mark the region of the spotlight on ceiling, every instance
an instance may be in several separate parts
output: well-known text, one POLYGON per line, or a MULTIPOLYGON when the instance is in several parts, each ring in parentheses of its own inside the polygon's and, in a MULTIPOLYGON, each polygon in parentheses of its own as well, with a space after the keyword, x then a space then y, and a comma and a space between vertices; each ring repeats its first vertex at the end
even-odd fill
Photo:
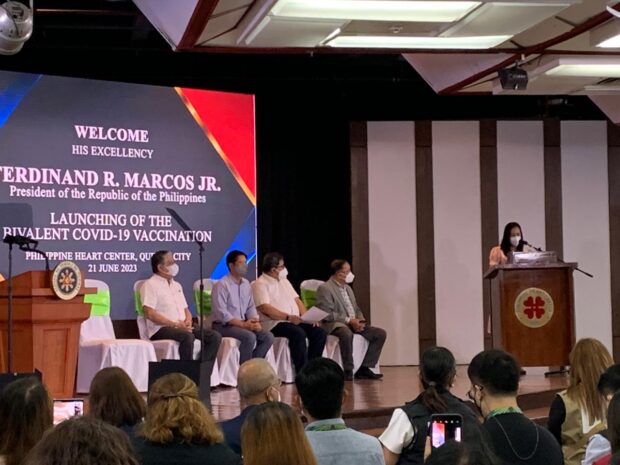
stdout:
POLYGON ((0 5, 0 55, 12 55, 18 53, 22 48, 25 42, 31 37, 33 29, 33 15, 32 0, 30 3, 30 8, 24 4, 16 1, 6 1, 0 5))
POLYGON ((524 90, 527 88, 528 80, 528 76, 527 71, 517 66, 512 68, 500 70, 498 73, 501 85, 503 90, 524 90))

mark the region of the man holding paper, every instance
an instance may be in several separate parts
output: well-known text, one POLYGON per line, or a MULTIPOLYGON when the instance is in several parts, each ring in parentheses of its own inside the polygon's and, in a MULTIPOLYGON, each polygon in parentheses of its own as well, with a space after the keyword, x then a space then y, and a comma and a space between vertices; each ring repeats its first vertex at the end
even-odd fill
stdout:
POLYGON ((352 380, 354 367, 353 358, 353 339, 354 333, 358 333, 368 340, 369 346, 361 366, 355 374, 355 379, 379 379, 383 375, 374 373, 371 368, 377 365, 386 339, 386 330, 366 325, 365 319, 357 303, 352 289, 349 284, 353 282, 354 277, 349 263, 345 260, 337 259, 330 264, 331 274, 330 280, 318 287, 316 306, 329 314, 323 321, 323 327, 328 333, 338 337, 345 374, 345 379, 352 380))
POLYGON ((270 330, 275 337, 284 337, 288 339, 293 363, 298 373, 308 360, 322 356, 327 336, 326 331, 317 325, 305 323, 302 319, 307 310, 287 278, 288 273, 285 266, 283 256, 278 253, 267 253, 263 259, 261 276, 252 283, 252 288, 255 305, 260 314, 263 330, 270 330))

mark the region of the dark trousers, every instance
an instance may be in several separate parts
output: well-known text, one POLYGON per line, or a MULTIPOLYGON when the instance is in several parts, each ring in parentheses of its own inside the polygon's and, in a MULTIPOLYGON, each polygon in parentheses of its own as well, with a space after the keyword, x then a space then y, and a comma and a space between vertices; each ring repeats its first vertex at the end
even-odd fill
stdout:
MULTIPOLYGON (((157 340, 170 339, 179 343, 179 354, 181 360, 193 360, 193 353, 194 341, 196 338, 200 339, 200 328, 195 329, 191 332, 185 330, 169 327, 161 327, 151 338, 151 340, 157 340)), ((204 328, 204 338, 202 342, 203 358, 203 362, 215 362, 221 341, 222 337, 219 333, 210 329, 204 328)))
MULTIPOLYGON (((382 349, 386 339, 386 331, 380 328, 370 326, 366 326, 363 332, 357 333, 365 338, 369 342, 369 346, 361 366, 363 367, 372 368, 377 365, 382 349)), ((344 371, 353 371, 354 367, 353 356, 353 337, 355 333, 348 327, 339 326, 334 329, 331 334, 338 337, 344 371)))
POLYGON ((213 329, 219 333, 224 337, 229 337, 234 338, 240 341, 240 348, 239 346, 240 358, 239 363, 242 364, 246 361, 252 358, 264 358, 274 342, 274 336, 271 332, 265 331, 255 332, 234 326, 230 325, 224 325, 220 323, 213 323, 213 329))
POLYGON ((304 323, 297 325, 291 323, 281 322, 274 327, 271 331, 275 337, 283 337, 288 339, 289 343, 289 348, 297 374, 309 359, 318 358, 322 356, 327 336, 326 331, 319 327, 304 323), (308 346, 306 343, 306 337, 308 341, 308 346))

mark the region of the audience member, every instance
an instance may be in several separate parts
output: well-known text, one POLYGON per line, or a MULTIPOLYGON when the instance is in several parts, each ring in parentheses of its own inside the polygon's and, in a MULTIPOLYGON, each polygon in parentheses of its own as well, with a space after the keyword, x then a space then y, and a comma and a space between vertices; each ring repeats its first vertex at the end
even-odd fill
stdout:
POLYGON ((53 410, 52 401, 46 389, 36 377, 29 377, 14 381, 8 385, 0 395, 0 465, 20 465, 24 458, 40 439, 43 435, 53 424, 53 410))
POLYGON ((54 428, 49 430, 26 458, 22 465, 139 465, 129 439, 121 430, 98 419, 87 416, 71 417, 54 428))
MULTIPOLYGON (((589 441, 586 450, 584 459, 581 465, 590 465, 603 459, 606 464, 611 456, 611 446, 609 440, 609 428, 611 428, 609 421, 609 413, 608 416, 608 428, 592 436, 589 441)), ((597 388, 608 402, 620 388, 620 364, 615 364, 607 369, 600 377, 597 388)), ((616 417, 620 419, 620 411, 616 417)))
POLYGON ((549 411, 548 427, 561 445, 566 465, 580 465, 585 456, 585 452, 588 441, 593 435, 605 429, 605 416, 606 401, 604 395, 600 393, 597 387, 600 378, 604 371, 613 364, 613 359, 603 344, 597 340, 588 338, 579 340, 570 354, 570 377, 568 389, 557 394, 549 411))
POLYGON ((499 465, 502 463, 491 448, 486 432, 482 429, 480 425, 475 425, 472 427, 467 427, 463 429, 462 442, 458 442, 454 440, 449 440, 442 446, 432 451, 430 438, 427 439, 427 445, 425 451, 425 465, 499 465))
POLYGON ((347 427, 341 416, 343 404, 347 395, 344 389, 345 375, 341 367, 331 359, 319 358, 308 362, 296 377, 295 382, 301 403, 301 407, 308 421, 305 430, 319 465, 384 465, 384 460, 381 446, 377 438, 352 430, 347 427))
POLYGON ((609 443, 609 452, 606 454, 599 457, 592 462, 595 465, 606 465, 611 462, 620 462, 620 392, 616 392, 613 396, 609 403, 607 415, 608 426, 606 433, 609 443))
POLYGON ((158 379, 153 385, 149 393, 145 420, 134 443, 137 453, 142 465, 238 465, 241 459, 225 445, 223 435, 205 406, 198 398, 198 391, 195 383, 182 374, 174 373, 158 379))
POLYGON ((252 283, 254 301, 261 316, 263 328, 272 332, 275 337, 283 337, 288 339, 290 352, 296 372, 299 372, 308 359, 318 358, 322 356, 327 336, 325 330, 315 325, 303 323, 301 317, 307 310, 287 278, 288 272, 285 266, 283 255, 276 253, 269 253, 264 256, 262 267, 262 273, 258 279, 252 283))
POLYGON ((135 436, 135 427, 141 423, 146 413, 146 403, 125 371, 118 367, 108 367, 99 371, 92 380, 89 393, 89 415, 106 422, 121 429, 131 436, 135 436))
POLYGON ((416 399, 395 410, 388 426, 379 439, 383 446, 385 461, 387 465, 402 464, 422 464, 428 423, 432 414, 441 413, 459 413, 463 418, 465 428, 475 427, 478 423, 476 416, 472 410, 461 400, 449 393, 456 375, 456 363, 453 355, 448 349, 441 347, 435 347, 426 350, 422 355, 420 363, 420 381, 424 390, 416 399))
POLYGON ((239 416, 221 423, 220 425, 224 434, 226 443, 235 452, 241 455, 241 429, 244 422, 248 415, 253 411, 256 406, 266 402, 275 401, 280 401, 280 396, 279 389, 281 382, 271 365, 265 359, 251 359, 241 365, 239 369, 237 381, 238 383, 237 388, 239 392, 243 409, 239 416))
POLYGON ((218 332, 224 337, 231 337, 240 341, 240 364, 254 357, 264 358, 272 345, 274 340, 274 335, 269 331, 263 331, 254 302, 250 283, 245 277, 248 268, 247 261, 247 255, 243 252, 235 250, 227 254, 226 261, 229 273, 213 285, 212 295, 213 323, 213 329, 218 332))
POLYGON ((536 424, 525 416, 517 405, 517 395, 521 370, 518 363, 511 354, 498 350, 488 350, 480 353, 474 357, 469 366, 468 371, 471 387, 468 395, 482 414, 485 420, 483 426, 487 432, 495 452, 504 464, 559 465, 563 464, 562 451, 550 432, 536 424))
POLYGON ((256 407, 247 418, 242 428, 242 448, 244 456, 243 465, 318 465, 309 442, 304 433, 303 425, 297 413, 289 405, 279 402, 267 402, 256 407))
POLYGON ((329 314, 323 321, 322 325, 326 332, 338 337, 346 380, 352 380, 354 376, 359 379, 379 379, 383 375, 374 373, 371 369, 378 364, 382 349, 386 339, 386 333, 383 329, 367 325, 365 319, 358 305, 352 289, 349 284, 353 282, 354 277, 349 263, 345 260, 339 259, 330 262, 331 276, 329 280, 318 288, 316 306, 329 314), (369 344, 367 351, 360 367, 354 375, 353 350, 353 340, 354 334, 359 334, 367 340, 369 344))

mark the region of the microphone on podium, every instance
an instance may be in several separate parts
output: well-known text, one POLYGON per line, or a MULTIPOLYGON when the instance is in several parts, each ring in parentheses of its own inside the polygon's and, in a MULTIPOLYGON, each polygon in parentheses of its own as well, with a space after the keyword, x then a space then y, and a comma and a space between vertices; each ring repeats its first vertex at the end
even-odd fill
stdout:
POLYGON ((537 247, 524 240, 523 239, 523 244, 528 246, 537 251, 542 252, 543 250, 539 247, 537 247))

